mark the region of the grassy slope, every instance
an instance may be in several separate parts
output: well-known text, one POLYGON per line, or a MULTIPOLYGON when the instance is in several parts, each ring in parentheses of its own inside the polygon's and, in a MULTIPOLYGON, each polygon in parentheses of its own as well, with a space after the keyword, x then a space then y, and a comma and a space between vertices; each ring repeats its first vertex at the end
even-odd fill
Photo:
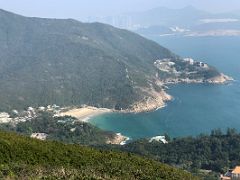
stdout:
POLYGON ((196 179, 188 173, 154 161, 129 154, 116 152, 96 150, 88 147, 84 147, 76 145, 67 145, 56 142, 44 142, 36 140, 10 133, 0 132, 0 177, 9 177, 18 179, 21 178, 33 177, 38 178, 45 177, 66 178, 64 179, 75 178, 87 178, 122 179, 177 179, 175 180, 183 179, 196 179))

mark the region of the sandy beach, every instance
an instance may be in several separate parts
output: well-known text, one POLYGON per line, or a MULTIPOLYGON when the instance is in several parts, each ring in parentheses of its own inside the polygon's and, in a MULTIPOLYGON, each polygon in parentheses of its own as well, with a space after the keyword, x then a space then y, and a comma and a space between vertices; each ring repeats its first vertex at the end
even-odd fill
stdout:
MULTIPOLYGON (((104 108, 99 108, 88 106, 80 108, 74 108, 67 110, 63 112, 61 112, 56 116, 71 116, 76 118, 80 121, 84 122, 88 122, 91 117, 99 115, 105 113, 114 112, 113 110, 104 108)), ((111 139, 107 140, 106 144, 117 144, 122 145, 126 144, 126 143, 129 139, 128 137, 124 136, 120 133, 116 133, 114 137, 111 139)))
POLYGON ((99 115, 104 113, 111 112, 112 112, 112 110, 104 108, 98 108, 90 106, 85 106, 87 107, 78 108, 74 108, 64 112, 60 112, 59 116, 71 116, 76 118, 81 121, 85 122, 89 122, 88 121, 91 117, 99 115))

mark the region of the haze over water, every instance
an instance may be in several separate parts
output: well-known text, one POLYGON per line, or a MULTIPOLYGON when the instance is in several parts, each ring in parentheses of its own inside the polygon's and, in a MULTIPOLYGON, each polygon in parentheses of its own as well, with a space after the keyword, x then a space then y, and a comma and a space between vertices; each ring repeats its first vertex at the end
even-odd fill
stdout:
POLYGON ((115 113, 102 115, 91 119, 91 124, 92 123, 103 129, 121 133, 133 139, 156 136, 166 133, 173 137, 196 135, 203 133, 208 133, 213 129, 220 128, 224 130, 229 127, 240 130, 240 43, 240 37, 179 37, 175 36, 161 37, 149 37, 183 57, 190 57, 210 64, 218 68, 222 72, 232 77, 237 80, 227 85, 188 84, 180 84, 171 86, 167 93, 171 94, 175 99, 172 101, 167 103, 167 107, 154 112, 135 114, 123 114, 115 113))

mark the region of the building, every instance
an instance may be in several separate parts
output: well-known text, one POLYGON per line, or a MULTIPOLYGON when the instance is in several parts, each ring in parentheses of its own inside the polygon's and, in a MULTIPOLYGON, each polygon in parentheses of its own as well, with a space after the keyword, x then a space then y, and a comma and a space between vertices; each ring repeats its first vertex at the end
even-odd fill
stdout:
POLYGON ((154 136, 156 137, 152 137, 149 141, 150 143, 155 141, 164 143, 165 144, 169 143, 168 142, 165 137, 166 136, 154 136))
POLYGON ((240 180, 240 166, 236 166, 234 170, 233 170, 231 174, 233 174, 231 176, 232 180, 240 180))
POLYGON ((233 169, 231 169, 223 175, 221 175, 220 179, 223 180, 240 180, 240 166, 237 166, 233 169))
POLYGON ((10 119, 10 115, 8 113, 4 112, 0 112, 0 124, 3 123, 10 123, 12 119, 11 117, 10 119))
POLYGON ((47 134, 43 133, 32 133, 30 137, 33 138, 41 140, 46 140, 47 136, 47 134))

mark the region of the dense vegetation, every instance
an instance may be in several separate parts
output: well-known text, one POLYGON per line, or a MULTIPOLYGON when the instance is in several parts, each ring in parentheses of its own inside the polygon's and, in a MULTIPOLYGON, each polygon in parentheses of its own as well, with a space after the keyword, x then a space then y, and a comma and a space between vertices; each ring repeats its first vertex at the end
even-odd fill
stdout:
POLYGON ((137 140, 139 141, 132 142, 120 148, 122 150, 142 155, 153 158, 161 162, 176 166, 190 171, 195 172, 200 169, 211 170, 215 172, 226 172, 230 168, 232 168, 240 164, 240 135, 233 129, 228 129, 226 135, 220 130, 213 130, 211 135, 201 135, 197 137, 190 137, 180 138, 174 139, 167 144, 164 144, 160 142, 154 142, 150 143, 147 139, 137 140))
POLYGON ((29 136, 33 133, 45 133, 48 135, 47 138, 49 140, 56 140, 61 141, 67 143, 71 143, 87 145, 106 144, 107 140, 111 140, 115 137, 115 133, 102 130, 88 123, 81 122, 76 119, 72 117, 53 117, 52 113, 43 112, 38 115, 38 117, 32 119, 31 121, 21 122, 17 124, 0 124, 0 129, 8 131, 12 131, 29 136))
POLYGON ((187 180, 196 179, 188 173, 160 163, 155 161, 133 155, 129 153, 122 153, 111 151, 96 150, 88 147, 84 147, 77 145, 66 145, 61 143, 48 141, 41 141, 21 136, 11 133, 7 133, 0 131, 0 179, 26 179, 30 177, 37 179, 57 179, 84 179, 145 179, 161 179, 168 180, 166 179, 187 180))
MULTIPOLYGON (((76 119, 72 117, 53 117, 51 113, 43 113, 30 121, 22 122, 13 126, 9 124, 1 124, 0 129, 17 132, 28 136, 34 132, 40 132, 48 134, 47 140, 57 140, 66 143, 74 144, 92 145, 101 149, 110 150, 119 150, 137 154, 183 169, 191 172, 206 179, 216 179, 220 173, 226 172, 228 169, 240 164, 240 135, 233 129, 228 129, 225 134, 220 130, 213 130, 210 135, 200 135, 196 137, 175 138, 171 141, 169 136, 165 135, 170 143, 164 144, 160 142, 154 141, 150 143, 148 139, 143 139, 131 142, 123 146, 105 146, 107 140, 114 138, 114 133, 101 130, 87 123, 79 122, 75 122, 76 119), (204 170, 210 170, 214 172, 210 172, 204 170), (74 128, 74 132, 70 130, 74 128)), ((33 173, 31 169, 37 172, 35 168, 40 168, 42 172, 49 173, 49 167, 43 166, 35 166, 27 170, 22 167, 28 167, 30 165, 14 163, 9 166, 3 165, 4 169, 12 168, 21 170, 24 174, 33 173)), ((72 168, 67 168, 66 171, 70 174, 74 174, 79 170, 72 168)), ((58 167, 54 167, 50 170, 56 174, 60 173, 60 169, 58 167)))

